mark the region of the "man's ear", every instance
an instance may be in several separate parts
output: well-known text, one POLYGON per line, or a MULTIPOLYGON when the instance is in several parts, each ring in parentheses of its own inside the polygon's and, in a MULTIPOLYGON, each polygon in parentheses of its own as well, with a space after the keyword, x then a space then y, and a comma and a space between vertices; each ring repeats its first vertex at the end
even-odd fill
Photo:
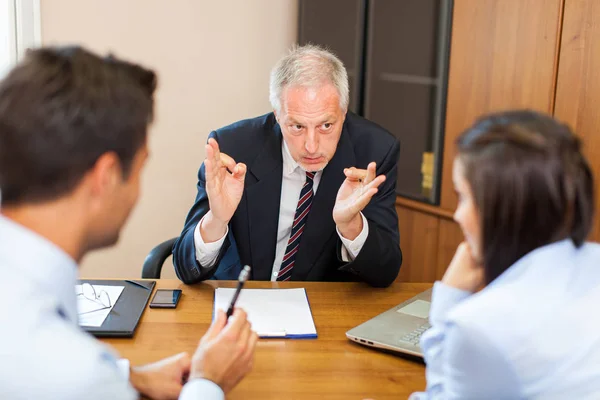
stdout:
POLYGON ((120 161, 115 152, 108 152, 101 155, 97 160, 92 168, 88 173, 88 177, 90 181, 91 193, 96 196, 101 196, 108 192, 112 192, 122 178, 122 171, 120 161))

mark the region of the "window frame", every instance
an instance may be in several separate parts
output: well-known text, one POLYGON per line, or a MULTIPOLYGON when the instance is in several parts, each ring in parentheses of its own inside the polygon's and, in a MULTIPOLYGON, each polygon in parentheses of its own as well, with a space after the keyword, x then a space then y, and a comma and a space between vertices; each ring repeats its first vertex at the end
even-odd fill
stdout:
POLYGON ((0 14, 0 50, 0 79, 23 57, 27 49, 41 46, 41 20, 40 9, 41 5, 40 0, 0 0, 0 6, 5 12, 0 14))

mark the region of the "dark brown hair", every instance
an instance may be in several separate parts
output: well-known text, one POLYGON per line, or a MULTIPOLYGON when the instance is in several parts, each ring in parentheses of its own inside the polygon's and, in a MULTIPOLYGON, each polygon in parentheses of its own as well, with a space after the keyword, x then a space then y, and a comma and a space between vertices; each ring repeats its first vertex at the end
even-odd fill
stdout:
POLYGON ((465 178, 470 185, 480 219, 482 255, 487 283, 492 281, 523 256, 537 248, 569 237, 578 248, 583 244, 591 228, 594 209, 594 190, 591 170, 580 150, 580 141, 569 128, 550 117, 533 111, 510 111, 485 116, 464 132, 457 140, 459 160, 463 163, 465 178))
POLYGON ((133 158, 146 141, 147 129, 152 120, 156 74, 138 65, 119 60, 112 56, 102 58, 80 47, 53 47, 29 51, 23 61, 13 69, 0 83, 0 187, 4 206, 52 200, 70 192, 103 153, 113 152, 118 156, 125 179, 129 175, 133 158))

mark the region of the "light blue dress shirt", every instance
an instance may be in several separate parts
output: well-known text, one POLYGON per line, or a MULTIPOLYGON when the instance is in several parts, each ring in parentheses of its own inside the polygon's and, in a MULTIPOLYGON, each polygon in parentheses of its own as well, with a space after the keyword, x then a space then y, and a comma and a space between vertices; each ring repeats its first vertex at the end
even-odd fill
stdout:
POLYGON ((577 249, 569 239, 534 250, 518 261, 483 290, 473 295, 437 282, 434 287, 430 315, 431 328, 420 339, 427 367, 427 393, 412 394, 411 399, 600 399, 600 261, 600 245, 588 243, 577 249))
MULTIPOLYGON (((74 286, 77 282, 77 265, 66 253, 44 238, 0 215, 0 399, 12 400, 23 399, 98 400, 102 399, 123 400, 137 399, 138 395, 117 365, 115 354, 107 347, 80 329, 77 323, 76 295, 74 286)), ((193 380, 185 385, 180 397, 181 400, 196 399, 220 400, 224 397, 220 387, 206 380, 193 380)))

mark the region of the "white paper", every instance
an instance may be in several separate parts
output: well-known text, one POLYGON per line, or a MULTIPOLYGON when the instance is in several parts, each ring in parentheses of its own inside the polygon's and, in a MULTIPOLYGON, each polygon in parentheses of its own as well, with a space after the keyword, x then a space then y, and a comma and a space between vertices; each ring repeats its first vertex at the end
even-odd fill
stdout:
MULTIPOLYGON (((125 287, 123 286, 92 285, 97 295, 104 291, 108 294, 111 304, 111 308, 105 308, 101 303, 89 299, 81 295, 77 295, 77 305, 79 322, 79 326, 100 327, 116 303, 125 287)), ((77 294, 82 293, 82 285, 76 285, 75 290, 77 294)))
MULTIPOLYGON (((235 308, 242 308, 247 314, 253 330, 261 337, 280 337, 292 335, 303 335, 316 336, 316 331, 305 289, 300 288, 296 289, 242 289, 235 308)), ((215 292, 215 308, 227 311, 236 289, 224 288, 217 288, 215 292)))

